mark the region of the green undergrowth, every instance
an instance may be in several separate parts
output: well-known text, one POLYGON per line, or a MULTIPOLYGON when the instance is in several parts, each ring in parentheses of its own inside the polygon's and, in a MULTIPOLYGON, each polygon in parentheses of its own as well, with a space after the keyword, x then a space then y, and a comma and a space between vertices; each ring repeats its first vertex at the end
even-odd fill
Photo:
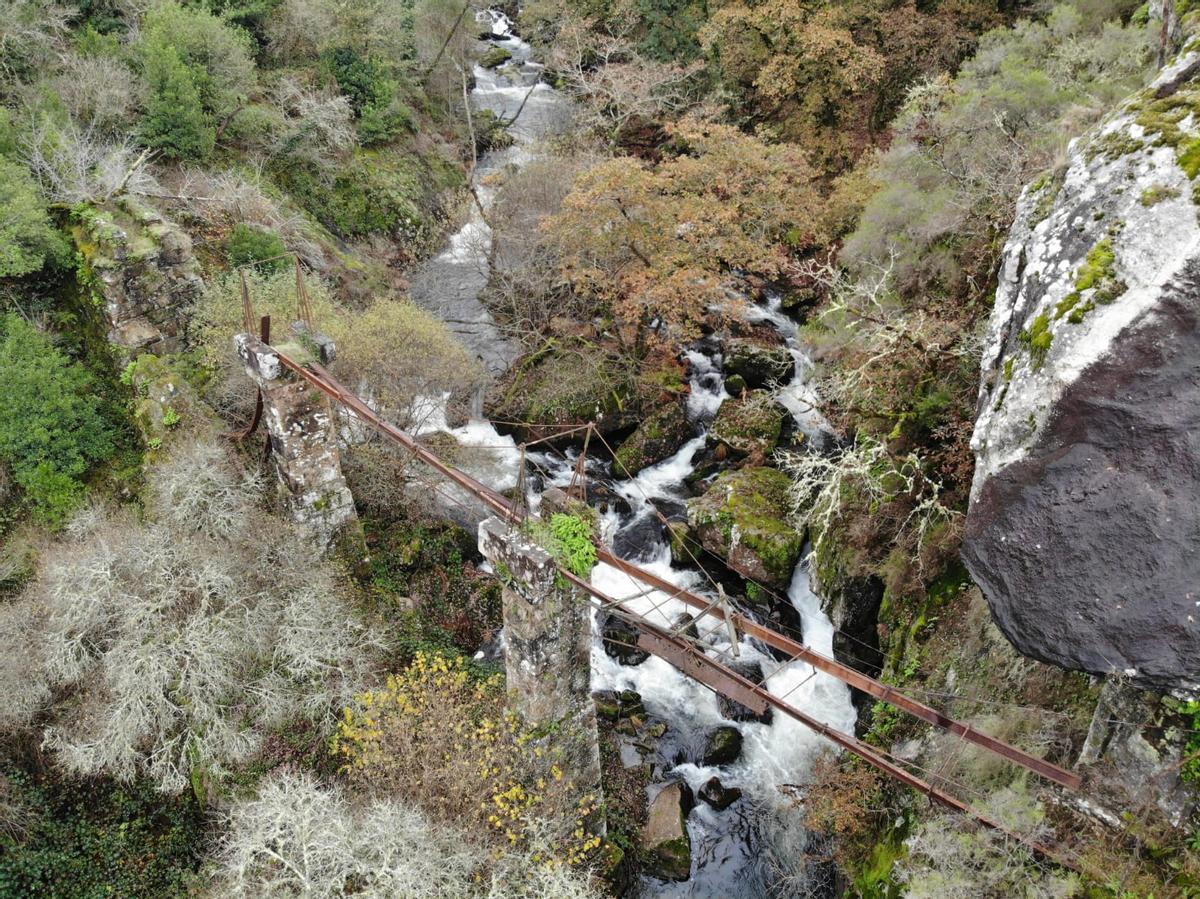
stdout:
POLYGON ((401 519, 390 521, 366 518, 362 521, 368 554, 364 563, 353 562, 370 610, 385 617, 398 633, 397 643, 401 655, 408 658, 420 650, 453 650, 472 653, 501 625, 502 612, 499 582, 477 569, 479 557, 474 538, 463 529, 452 524, 401 519))
POLYGON ((0 832, 0 899, 24 899, 35 896, 59 899, 95 899, 99 897, 170 897, 190 895, 205 837, 204 814, 188 791, 177 797, 161 795, 149 783, 118 784, 108 780, 76 781, 54 777, 34 778, 24 771, 6 768, 0 776, 9 827, 0 832))
MULTIPOLYGON (((526 533, 552 556, 557 563, 581 579, 587 579, 598 560, 596 547, 597 527, 595 513, 583 504, 576 504, 576 508, 571 513, 561 512, 553 513, 547 521, 530 518, 525 525, 526 533)), ((566 587, 566 581, 559 575, 559 587, 566 587)))

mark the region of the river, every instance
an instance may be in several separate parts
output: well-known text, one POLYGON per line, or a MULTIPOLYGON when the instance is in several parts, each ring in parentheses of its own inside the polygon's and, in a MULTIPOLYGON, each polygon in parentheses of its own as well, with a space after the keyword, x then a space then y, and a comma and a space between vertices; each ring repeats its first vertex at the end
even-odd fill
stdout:
MULTIPOLYGON (((667 884, 647 877, 640 887, 643 897, 753 897, 767 895, 775 876, 763 859, 768 827, 800 827, 798 812, 788 808, 777 786, 804 783, 813 759, 826 742, 795 721, 776 714, 772 723, 739 723, 745 745, 736 763, 718 768, 698 764, 706 736, 714 727, 731 723, 721 715, 715 695, 655 656, 630 667, 607 655, 598 635, 592 652, 593 690, 637 690, 649 713, 670 727, 652 762, 661 779, 650 788, 652 793, 670 779, 684 780, 695 792, 713 776, 743 791, 743 797, 722 812, 700 801, 687 819, 693 854, 692 876, 687 882, 667 884)), ((696 434, 674 456, 626 481, 614 478, 606 462, 589 459, 588 477, 619 495, 625 503, 609 503, 601 516, 602 536, 621 553, 673 583, 706 593, 701 572, 672 565, 669 545, 655 515, 657 506, 681 507, 690 494, 684 483, 704 445, 707 426, 726 397, 719 347, 708 343, 687 350, 691 391, 687 409, 696 434)), ((495 376, 503 372, 519 354, 519 347, 502 333, 480 298, 489 277, 490 231, 479 210, 474 207, 467 222, 413 278, 413 299, 442 318, 495 376)), ((494 41, 513 53, 511 65, 500 71, 476 67, 472 103, 510 119, 526 103, 513 128, 514 146, 483 156, 475 176, 485 209, 495 198, 486 176, 512 166, 520 167, 537 158, 539 143, 571 123, 571 100, 540 80, 541 68, 503 14, 491 12, 483 24, 492 28, 494 41)), ((846 686, 798 661, 781 665, 761 647, 744 637, 739 644, 740 659, 762 663, 768 689, 837 729, 852 731, 855 715, 846 686)), ((515 487, 520 456, 512 441, 481 418, 454 429, 435 417, 427 426, 446 430, 484 455, 463 467, 501 489, 515 487)), ((798 341, 797 328, 773 300, 753 310, 752 317, 775 325, 795 357, 795 373, 778 397, 806 434, 818 435, 822 422, 812 407, 809 361, 798 341)), ((596 586, 657 622, 672 628, 689 608, 661 593, 640 594, 644 588, 616 569, 600 564, 591 577, 596 586)), ((806 561, 795 569, 788 595, 800 618, 804 643, 832 657, 833 628, 812 590, 806 561)), ((529 506, 536 510, 545 487, 570 483, 574 451, 530 453, 529 506)), ((707 638, 715 653, 730 650, 728 637, 722 632, 707 638)), ((791 844, 803 849, 803 834, 791 844)))

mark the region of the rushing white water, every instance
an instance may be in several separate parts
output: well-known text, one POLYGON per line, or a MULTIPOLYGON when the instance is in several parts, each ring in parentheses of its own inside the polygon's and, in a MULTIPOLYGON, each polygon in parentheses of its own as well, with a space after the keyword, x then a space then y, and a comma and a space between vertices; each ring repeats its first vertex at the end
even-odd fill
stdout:
POLYGON ((491 11, 479 15, 496 39, 493 43, 508 50, 513 58, 501 68, 489 69, 476 65, 473 72, 475 86, 470 95, 474 108, 488 110, 504 121, 513 121, 508 130, 514 141, 512 146, 483 155, 471 177, 479 205, 472 203, 466 223, 450 239, 442 252, 419 269, 412 278, 411 293, 414 300, 440 316, 494 376, 505 371, 519 353, 519 347, 501 331, 480 298, 490 275, 491 232, 479 207, 490 208, 496 195, 490 177, 507 169, 523 167, 536 157, 536 143, 562 130, 570 121, 571 105, 567 98, 540 80, 543 66, 531 60, 531 46, 512 34, 512 24, 502 13, 491 11))
MULTIPOLYGON (((658 750, 663 776, 683 779, 696 791, 714 775, 746 797, 721 812, 700 801, 687 818, 693 851, 693 877, 685 884, 644 883, 642 893, 649 896, 756 896, 765 894, 770 877, 759 857, 761 814, 780 802, 779 784, 802 784, 824 739, 777 712, 770 724, 740 722, 745 745, 736 763, 720 768, 698 765, 708 731, 728 724, 713 693, 654 655, 635 666, 622 665, 605 651, 597 622, 592 653, 593 689, 637 690, 649 713, 668 723, 669 729, 658 750)), ((589 460, 589 477, 602 479, 627 506, 612 502, 601 518, 602 537, 620 552, 671 583, 705 593, 709 586, 698 569, 676 568, 656 517, 658 506, 681 510, 690 493, 684 484, 706 442, 704 432, 727 395, 718 351, 701 345, 686 352, 690 381, 687 413, 698 432, 671 457, 627 480, 613 479, 606 464, 589 460)), ((459 337, 495 374, 508 367, 518 350, 500 331, 479 298, 489 277, 490 229, 475 207, 465 225, 414 279, 413 296, 449 323, 459 337)), ((516 145, 481 159, 476 179, 481 205, 489 208, 495 196, 486 175, 536 159, 537 141, 563 127, 566 99, 540 80, 540 66, 529 60, 530 47, 514 35, 506 17, 495 11, 484 14, 498 43, 513 53, 512 63, 502 71, 475 68, 474 104, 509 119, 526 103, 513 128, 516 145)), ((800 662, 782 664, 744 637, 737 646, 739 659, 761 663, 767 688, 822 721, 845 731, 853 727, 854 712, 846 686, 800 662)), ((424 410, 422 432, 446 431, 471 452, 460 466, 500 490, 516 485, 520 455, 511 438, 500 435, 489 421, 473 419, 461 428, 448 426, 444 398, 437 398, 424 410)), ((795 377, 778 398, 811 437, 824 428, 807 377, 812 365, 797 341, 797 328, 773 298, 767 306, 751 309, 753 319, 772 323, 785 338, 796 362, 795 377)), ((645 586, 611 566, 599 565, 591 577, 597 587, 661 626, 674 627, 690 608, 660 592, 642 593, 645 586)), ((831 655, 834 631, 810 588, 805 563, 795 570, 788 596, 801 618, 804 643, 831 655)), ((578 450, 530 452, 527 460, 544 475, 529 488, 529 508, 536 512, 544 487, 569 484, 578 450)), ((704 637, 714 653, 731 654, 728 632, 721 628, 704 637)))
POLYGON ((810 438, 829 432, 829 425, 817 408, 817 395, 809 377, 813 368, 813 362, 799 341, 798 326, 782 309, 781 298, 778 294, 769 293, 766 306, 751 306, 746 315, 751 321, 768 322, 776 328, 785 339, 794 361, 794 374, 792 380, 777 393, 777 401, 790 412, 798 428, 810 438))

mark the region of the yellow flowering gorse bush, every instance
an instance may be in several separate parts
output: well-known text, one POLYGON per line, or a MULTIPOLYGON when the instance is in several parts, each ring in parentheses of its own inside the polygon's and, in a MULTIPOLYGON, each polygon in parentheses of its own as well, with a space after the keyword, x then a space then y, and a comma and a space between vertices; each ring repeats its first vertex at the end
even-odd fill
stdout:
POLYGON ((418 652, 411 664, 401 672, 389 676, 383 688, 363 693, 344 712, 332 745, 348 776, 386 794, 402 796, 419 804, 427 814, 488 834, 499 847, 524 847, 533 842, 553 850, 539 861, 549 864, 585 865, 593 859, 602 842, 587 825, 598 810, 597 797, 575 784, 566 772, 563 745, 569 734, 540 735, 526 728, 518 715, 505 704, 503 675, 478 678, 463 658, 418 652))

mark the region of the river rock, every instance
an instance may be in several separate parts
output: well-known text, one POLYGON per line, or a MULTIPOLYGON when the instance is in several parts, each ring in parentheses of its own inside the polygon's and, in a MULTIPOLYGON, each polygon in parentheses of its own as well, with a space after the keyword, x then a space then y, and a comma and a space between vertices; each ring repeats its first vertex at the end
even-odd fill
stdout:
POLYGON ((715 729, 708 734, 702 759, 702 763, 707 766, 718 766, 730 764, 738 759, 742 749, 743 739, 741 731, 736 727, 725 725, 715 729))
POLYGON ((738 398, 726 400, 719 409, 710 429, 709 438, 718 448, 725 447, 743 456, 750 455, 764 462, 778 445, 786 413, 766 391, 751 391, 738 398))
POLYGON ((714 776, 707 781, 701 788, 698 795, 700 799, 718 811, 725 809, 741 798, 742 792, 739 788, 725 787, 718 778, 714 776))
POLYGON ((741 377, 750 388, 762 388, 771 387, 778 383, 786 383, 794 373, 795 362, 786 346, 767 345, 750 338, 733 338, 726 341, 724 351, 724 369, 727 374, 741 377))
POLYGON ((690 789, 682 782, 673 782, 662 789, 651 802, 642 836, 642 843, 646 853, 646 873, 663 880, 674 881, 686 881, 691 872, 691 845, 686 823, 687 817, 694 804, 690 789))
POLYGON ((983 359, 979 411, 972 441, 977 463, 962 555, 1006 636, 1024 653, 1062 666, 1097 673, 1118 672, 1148 687, 1194 689, 1200 684, 1200 310, 1200 225, 1196 200, 1196 116, 1182 113, 1200 106, 1200 52, 1191 52, 1164 69, 1155 83, 1124 106, 1094 133, 1073 143, 1062 179, 1047 176, 1024 190, 1007 243, 983 359))
POLYGON ((665 527, 656 515, 651 513, 640 515, 618 531, 613 538, 612 549, 617 556, 634 561, 645 561, 653 558, 658 554, 665 535, 665 527))
POLYGON ((582 441, 582 432, 564 435, 569 426, 594 422, 599 433, 606 437, 633 427, 641 421, 634 374, 629 367, 587 343, 563 340, 553 344, 550 348, 521 357, 491 388, 484 401, 487 417, 500 422, 519 441, 546 440, 559 445, 582 441))
POLYGON ((622 718, 628 718, 636 716, 644 717, 646 713, 640 694, 631 690, 619 691, 607 690, 593 692, 592 697, 596 707, 597 714, 600 718, 614 722, 622 718))
POLYGON ((778 470, 762 467, 753 467, 722 473, 704 495, 688 502, 688 526, 705 549, 725 559, 732 569, 745 577, 781 591, 786 591, 803 548, 805 538, 787 522, 789 478, 778 470))
POLYGON ((681 402, 669 401, 644 420, 633 433, 616 451, 613 472, 621 478, 633 477, 645 468, 663 461, 678 451, 691 435, 691 428, 681 402))
POLYGON ((618 660, 619 664, 631 666, 642 664, 650 655, 636 646, 639 634, 638 629, 624 619, 613 613, 605 613, 601 620, 602 644, 607 655, 618 660))
MULTIPOLYGON (((770 724, 773 718, 773 710, 769 705, 761 715, 746 706, 721 694, 717 694, 718 707, 722 716, 730 720, 742 722, 754 722, 766 724, 770 724)), ((734 661, 726 664, 737 673, 757 684, 762 684, 765 678, 760 662, 734 661)))

